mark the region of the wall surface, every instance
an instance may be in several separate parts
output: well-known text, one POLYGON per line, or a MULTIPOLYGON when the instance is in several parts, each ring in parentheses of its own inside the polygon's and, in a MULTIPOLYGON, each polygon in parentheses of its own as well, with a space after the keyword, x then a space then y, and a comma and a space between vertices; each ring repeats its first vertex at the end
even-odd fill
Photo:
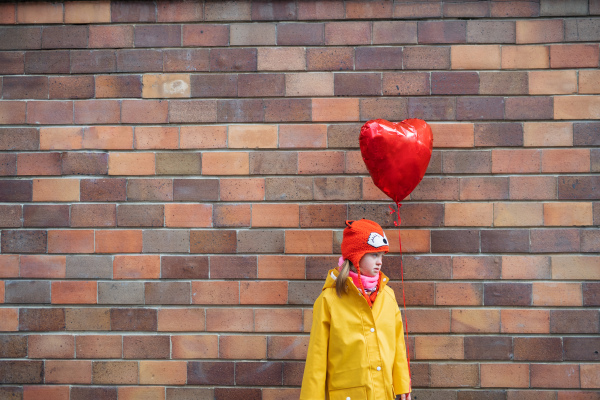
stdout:
POLYGON ((311 322, 311 307, 328 269, 337 264, 344 220, 368 217, 385 226, 393 248, 383 267, 402 299, 398 234, 388 210, 391 201, 374 186, 361 159, 357 138, 361 124, 370 119, 425 118, 434 130, 434 152, 426 177, 401 208, 404 275, 414 391, 416 400, 600 400, 600 230, 600 104, 600 0, 486 1, 207 1, 0 3, 0 229, 0 399, 298 399, 311 322))

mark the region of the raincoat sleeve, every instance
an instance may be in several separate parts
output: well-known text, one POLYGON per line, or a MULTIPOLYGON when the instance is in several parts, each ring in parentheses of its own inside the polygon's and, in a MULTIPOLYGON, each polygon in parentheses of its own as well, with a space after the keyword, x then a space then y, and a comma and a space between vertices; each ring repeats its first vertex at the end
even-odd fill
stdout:
POLYGON ((330 325, 330 314, 326 302, 322 296, 319 296, 315 302, 313 308, 313 318, 307 356, 301 389, 300 400, 324 400, 326 397, 326 379, 328 348, 330 325))
POLYGON ((411 392, 411 384, 406 353, 406 349, 404 337, 404 327, 400 310, 399 307, 396 311, 396 351, 393 369, 392 373, 393 377, 393 384, 395 392, 394 395, 405 394, 411 392))

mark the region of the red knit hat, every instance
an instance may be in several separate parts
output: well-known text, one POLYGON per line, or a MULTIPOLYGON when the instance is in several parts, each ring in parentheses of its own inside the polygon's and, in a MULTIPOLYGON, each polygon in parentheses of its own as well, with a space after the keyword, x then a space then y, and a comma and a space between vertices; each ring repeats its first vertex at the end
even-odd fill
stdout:
POLYGON ((349 260, 358 270, 359 262, 366 253, 383 252, 387 253, 389 250, 389 244, 384 232, 380 225, 372 221, 366 219, 362 219, 357 221, 346 220, 346 227, 343 232, 343 239, 341 247, 343 259, 349 260))

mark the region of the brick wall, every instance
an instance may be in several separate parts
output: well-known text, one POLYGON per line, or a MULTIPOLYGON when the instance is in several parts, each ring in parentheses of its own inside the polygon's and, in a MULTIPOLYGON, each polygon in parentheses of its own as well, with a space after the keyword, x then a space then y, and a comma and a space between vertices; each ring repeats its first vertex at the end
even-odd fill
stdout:
POLYGON ((600 296, 600 122, 600 74, 599 68, 600 0, 365 2, 361 1, 207 2, 85 2, 0 4, 0 151, 0 384, 0 398, 35 399, 297 399, 311 322, 311 308, 328 269, 336 265, 344 220, 365 217, 383 224, 394 246, 383 267, 401 298, 398 232, 387 209, 391 202, 374 186, 361 160, 357 139, 360 126, 368 119, 423 118, 434 130, 434 150, 427 176, 401 208, 407 310, 416 400, 591 400, 600 398, 599 314, 600 296))

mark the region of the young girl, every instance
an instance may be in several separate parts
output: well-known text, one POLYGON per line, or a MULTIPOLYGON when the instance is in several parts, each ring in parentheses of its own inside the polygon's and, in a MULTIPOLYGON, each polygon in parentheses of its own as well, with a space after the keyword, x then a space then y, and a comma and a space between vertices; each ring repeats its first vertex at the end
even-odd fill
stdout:
POLYGON ((387 286, 389 280, 381 271, 383 255, 389 251, 388 241, 381 227, 373 221, 362 219, 358 221, 346 221, 341 249, 340 268, 330 270, 321 294, 314 303, 312 326, 300 397, 301 400, 327 399, 332 400, 392 400, 397 394, 401 400, 410 400, 410 381, 407 362, 402 319, 393 290, 387 286))

